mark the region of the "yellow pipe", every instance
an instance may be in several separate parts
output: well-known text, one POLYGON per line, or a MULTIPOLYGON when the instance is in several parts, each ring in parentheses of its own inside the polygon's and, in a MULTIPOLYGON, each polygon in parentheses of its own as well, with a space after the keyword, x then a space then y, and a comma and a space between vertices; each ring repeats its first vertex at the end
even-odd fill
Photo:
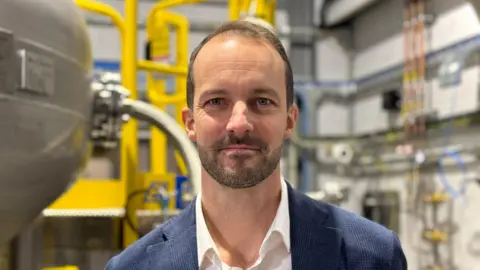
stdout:
MULTIPOLYGON (((188 45, 189 23, 186 17, 184 16, 168 12, 166 12, 165 17, 166 21, 170 24, 175 26, 176 30, 176 45, 177 43, 176 52, 176 65, 180 67, 184 67, 188 70, 188 45)), ((183 125, 182 116, 182 110, 186 103, 186 89, 187 75, 182 75, 176 77, 176 91, 175 91, 178 96, 184 97, 184 99, 176 103, 176 113, 175 117, 180 124, 183 125)))
POLYGON ((266 19, 271 25, 275 27, 275 23, 276 17, 275 18, 276 12, 275 14, 276 8, 276 0, 269 0, 269 3, 267 3, 267 15, 266 19))
POLYGON ((203 0, 165 0, 159 2, 152 7, 147 18, 147 32, 148 36, 152 36, 155 29, 155 24, 151 22, 155 22, 157 12, 158 12, 162 10, 176 6, 188 4, 198 3, 202 1, 203 0))
MULTIPOLYGON (((150 91, 153 88, 149 88, 149 96, 157 103, 166 104, 180 104, 177 108, 182 106, 186 99, 185 87, 186 83, 186 78, 188 71, 188 37, 189 25, 188 21, 184 16, 162 10, 156 12, 157 16, 161 16, 162 20, 167 24, 175 26, 177 35, 176 42, 177 42, 176 57, 177 61, 175 66, 171 66, 166 64, 155 63, 151 61, 141 61, 137 64, 139 68, 152 72, 165 73, 177 76, 176 90, 174 95, 167 95, 154 91, 150 91)), ((153 17, 153 21, 149 21, 147 25, 155 25, 155 21, 156 17, 153 17)), ((180 124, 181 122, 181 113, 182 107, 177 114, 180 114, 180 117, 176 117, 180 124)), ((147 34, 151 37, 154 35, 154 30, 150 29, 151 32, 147 34)))
MULTIPOLYGON (((185 102, 186 97, 183 93, 171 95, 166 95, 154 92, 151 92, 153 93, 149 94, 149 98, 151 101, 151 103, 160 106, 162 106, 170 104, 179 104, 180 106, 184 104, 185 102)), ((178 117, 175 118, 178 119, 178 117)))
POLYGON ((240 7, 239 14, 239 15, 243 13, 248 14, 251 6, 252 5, 252 1, 250 0, 242 0, 240 7))
POLYGON ((186 76, 187 74, 187 67, 181 66, 173 66, 165 64, 156 63, 149 61, 141 60, 143 61, 139 61, 137 65, 139 69, 150 72, 156 72, 170 74, 175 75, 186 76))
POLYGON ((228 4, 229 14, 229 20, 238 20, 239 18, 241 4, 241 0, 229 0, 228 4))
POLYGON ((266 7, 265 0, 256 0, 256 9, 255 13, 256 17, 260 18, 265 20, 266 18, 266 7))
POLYGON ((180 153, 178 152, 179 151, 175 152, 175 157, 177 164, 179 170, 182 175, 188 175, 188 170, 184 161, 180 153))
POLYGON ((125 22, 123 18, 118 11, 114 8, 106 4, 91 0, 74 0, 77 5, 82 8, 91 12, 99 14, 104 15, 111 18, 113 23, 114 24, 118 27, 121 34, 122 36, 125 32, 125 22))
MULTIPOLYGON (((121 41, 124 48, 122 52, 122 79, 124 87, 130 90, 130 97, 136 100, 138 95, 137 90, 137 26, 137 0, 125 0, 125 13, 126 23, 125 34, 121 41)), ((120 178, 125 183, 127 195, 143 186, 137 178, 138 145, 137 136, 137 122, 133 119, 124 125, 122 133, 121 148, 121 167, 120 178)), ((137 234, 124 222, 125 228, 123 232, 123 246, 126 248, 137 240, 137 234)), ((137 227, 136 209, 140 208, 141 204, 136 201, 132 201, 127 213, 132 220, 133 225, 137 227)))
MULTIPOLYGON (((169 18, 167 16, 168 21, 176 26, 177 40, 176 38, 177 43, 176 54, 177 66, 181 66, 188 67, 188 47, 189 23, 185 16, 178 15, 172 13, 169 18)), ((176 91, 177 95, 184 96, 183 102, 176 103, 176 116, 177 122, 183 126, 182 115, 182 111, 186 104, 186 90, 187 76, 177 76, 176 83, 176 91)), ((175 156, 180 173, 187 176, 188 172, 185 163, 182 157, 178 151, 176 151, 175 156)))

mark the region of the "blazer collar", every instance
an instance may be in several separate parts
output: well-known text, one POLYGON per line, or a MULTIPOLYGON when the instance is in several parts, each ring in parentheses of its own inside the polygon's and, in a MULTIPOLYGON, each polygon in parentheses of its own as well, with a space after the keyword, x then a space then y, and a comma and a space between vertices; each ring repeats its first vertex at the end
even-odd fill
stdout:
POLYGON ((164 226, 162 232, 162 236, 158 238, 158 243, 147 247, 147 252, 149 260, 149 265, 148 269, 179 269, 191 270, 198 269, 196 238, 195 205, 194 201, 188 205, 180 214, 168 221, 164 226))
POLYGON ((342 238, 341 232, 334 223, 328 208, 330 206, 325 203, 315 201, 303 194, 297 191, 288 184, 289 196, 289 205, 291 229, 292 261, 292 270, 326 270, 337 269, 339 265, 341 252, 342 238))
MULTIPOLYGON (((294 189, 288 184, 290 223, 290 229, 292 265, 292 270, 329 270, 338 268, 341 253, 342 235, 330 214, 329 207, 326 203, 314 201, 310 198, 294 189)), ((158 243, 147 247, 147 251, 151 269, 198 269, 198 263, 196 239, 196 226, 195 203, 191 203, 185 210, 165 224, 162 231, 163 235, 158 239, 158 243)))

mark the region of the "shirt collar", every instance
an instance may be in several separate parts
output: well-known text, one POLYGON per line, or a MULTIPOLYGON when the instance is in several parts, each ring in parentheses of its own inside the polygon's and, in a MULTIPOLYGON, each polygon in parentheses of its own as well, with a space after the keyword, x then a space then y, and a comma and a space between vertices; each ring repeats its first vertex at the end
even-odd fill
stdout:
MULTIPOLYGON (((279 233, 287 250, 290 252, 290 222, 288 198, 288 189, 285 181, 282 177, 281 184, 281 199, 276 215, 263 243, 262 248, 265 243, 273 232, 279 233)), ((205 259, 212 250, 217 254, 219 254, 212 238, 208 230, 202 208, 201 199, 201 193, 200 191, 196 199, 196 213, 197 247, 199 267, 203 265, 205 259)))

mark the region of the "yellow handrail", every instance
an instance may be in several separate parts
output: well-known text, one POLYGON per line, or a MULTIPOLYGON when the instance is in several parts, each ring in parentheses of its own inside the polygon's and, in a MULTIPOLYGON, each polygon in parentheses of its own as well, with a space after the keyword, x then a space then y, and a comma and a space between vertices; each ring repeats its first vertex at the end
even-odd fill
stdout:
POLYGON ((147 18, 147 22, 151 22, 149 23, 147 25, 147 34, 150 35, 152 34, 155 28, 155 25, 151 23, 155 21, 157 12, 176 6, 178 6, 188 4, 198 3, 204 1, 202 0, 167 0, 159 2, 152 7, 147 18))
POLYGON ((182 76, 186 76, 187 74, 187 69, 186 67, 178 66, 174 66, 166 64, 156 63, 149 61, 148 61, 143 60, 138 62, 138 68, 147 71, 151 72, 155 72, 169 74, 182 76))
POLYGON ((118 27, 121 34, 121 36, 123 36, 125 32, 125 22, 123 18, 118 11, 114 8, 106 4, 91 0, 74 0, 77 5, 81 8, 90 11, 90 12, 100 14, 108 17, 111 18, 112 22, 118 27))

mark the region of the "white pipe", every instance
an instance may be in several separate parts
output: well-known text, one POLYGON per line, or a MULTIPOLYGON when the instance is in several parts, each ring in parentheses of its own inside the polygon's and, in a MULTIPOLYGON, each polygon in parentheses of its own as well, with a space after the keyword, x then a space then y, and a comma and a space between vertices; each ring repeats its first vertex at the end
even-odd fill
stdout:
MULTIPOLYGON (((167 113, 154 107, 154 106, 144 102, 130 99, 123 100, 122 109, 131 116, 140 120, 148 122, 165 132, 169 137, 174 139, 173 142, 178 148, 182 154, 189 172, 189 178, 192 185, 193 195, 197 195, 199 193, 201 186, 201 164, 196 147, 193 144, 188 137, 184 129, 167 113)), ((163 149, 159 149, 159 151, 163 151, 163 149)))
POLYGON ((341 23, 350 18, 357 13, 361 11, 365 8, 378 1, 379 0, 336 0, 328 7, 325 13, 325 19, 324 21, 326 26, 332 26, 341 23))

